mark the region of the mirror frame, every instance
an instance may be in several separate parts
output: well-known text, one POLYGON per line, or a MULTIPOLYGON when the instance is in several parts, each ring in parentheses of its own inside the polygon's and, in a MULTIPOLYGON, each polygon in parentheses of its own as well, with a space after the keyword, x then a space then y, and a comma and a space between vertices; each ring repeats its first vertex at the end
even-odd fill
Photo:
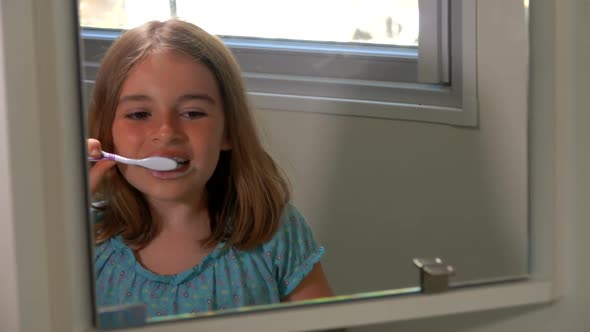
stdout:
MULTIPOLYGON (((0 131, 7 137, 0 137, 0 199, 3 203, 0 213, 0 241, 6 249, 6 270, 15 272, 3 278, 2 290, 13 305, 0 318, 15 331, 97 331, 94 327, 93 295, 91 291, 92 272, 88 244, 88 226, 79 221, 87 220, 84 146, 80 138, 81 109, 79 75, 77 43, 76 2, 71 0, 5 0, 0 7, 0 54, 2 82, 0 96, 0 131)), ((556 150, 568 148, 564 142, 556 139, 565 126, 556 119, 558 106, 567 103, 565 88, 558 85, 568 73, 559 73, 557 58, 568 58, 570 48, 557 46, 567 42, 567 38, 541 39, 540 35, 567 36, 570 28, 565 24, 557 25, 557 17, 567 17, 571 3, 539 5, 532 15, 540 17, 531 23, 537 35, 531 36, 535 59, 532 63, 530 110, 534 110, 529 123, 530 207, 532 251, 531 278, 525 281, 457 289, 437 295, 390 296, 350 301, 338 300, 320 305, 286 305, 284 309, 267 311, 243 310, 249 314, 218 315, 196 320, 181 320, 171 323, 176 331, 192 331, 196 329, 236 329, 258 331, 311 330, 363 325, 548 302, 560 295, 559 271, 562 237, 557 220, 568 213, 563 208, 565 204, 556 191, 555 177, 565 171, 556 164, 556 150)), ((140 331, 168 331, 169 325, 155 324, 144 327, 140 331)))

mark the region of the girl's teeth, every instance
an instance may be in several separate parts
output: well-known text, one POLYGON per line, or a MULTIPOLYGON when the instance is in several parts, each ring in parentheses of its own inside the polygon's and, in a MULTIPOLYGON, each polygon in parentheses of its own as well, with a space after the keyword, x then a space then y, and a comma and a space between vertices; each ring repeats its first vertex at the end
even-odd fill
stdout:
POLYGON ((179 167, 183 166, 189 163, 189 160, 187 159, 182 158, 178 157, 172 157, 172 159, 176 161, 179 167))

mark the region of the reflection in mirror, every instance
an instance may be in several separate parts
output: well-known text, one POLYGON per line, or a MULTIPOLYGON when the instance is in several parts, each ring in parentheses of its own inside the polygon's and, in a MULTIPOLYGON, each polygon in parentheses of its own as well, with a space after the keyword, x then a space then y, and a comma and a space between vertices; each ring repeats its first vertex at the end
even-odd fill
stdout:
MULTIPOLYGON (((89 158, 100 158, 102 151, 137 160, 156 156, 172 159, 178 168, 162 171, 110 160, 93 161, 89 173, 94 229, 95 290, 101 328, 120 327, 214 313, 239 312, 314 303, 417 292, 425 270, 414 265, 415 258, 439 258, 452 266, 451 287, 521 277, 527 274, 526 105, 506 105, 488 112, 484 96, 477 127, 455 127, 437 123, 404 121, 378 116, 344 116, 320 109, 302 113, 258 105, 261 84, 251 77, 287 77, 287 72, 263 73, 266 62, 252 65, 252 54, 264 58, 277 45, 295 41, 315 46, 363 49, 365 59, 369 51, 389 49, 389 59, 413 53, 412 75, 392 77, 392 82, 364 80, 366 86, 397 85, 419 86, 416 64, 425 25, 418 22, 427 9, 418 0, 374 1, 363 6, 356 1, 323 1, 330 11, 303 12, 301 1, 277 10, 273 17, 260 16, 259 6, 272 7, 272 2, 260 1, 260 6, 232 1, 199 2, 187 1, 79 0, 87 110, 89 158), (339 14, 326 18, 322 13, 335 11, 339 14)), ((518 92, 526 88, 526 45, 511 69, 518 92)), ((430 89, 453 96, 462 86, 458 82, 429 85, 430 89)), ((319 70, 328 82, 355 72, 333 74, 319 70)), ((292 69, 287 56, 268 66, 292 69)), ((307 65, 316 68, 330 67, 331 60, 307 65)), ((451 33, 461 33, 461 24, 449 23, 451 33)), ((451 97, 442 108, 459 107, 451 97)), ((458 46, 451 44, 449 52, 459 58, 458 46)), ((462 15, 447 15, 448 22, 455 22, 462 15)), ((462 14, 449 4, 447 14, 462 14)), ((526 33, 522 32, 520 43, 526 44, 526 33)))
POLYGON ((163 22, 148 22, 128 31, 119 38, 105 55, 96 79, 89 114, 89 130, 88 151, 96 163, 90 170, 90 190, 94 201, 96 236, 95 261, 98 306, 146 303, 148 317, 193 313, 236 308, 244 306, 332 296, 332 291, 319 262, 325 250, 317 244, 309 226, 295 206, 291 204, 288 183, 257 137, 238 66, 223 42, 188 22, 173 19, 163 22), (170 158, 175 168, 163 170, 151 164, 131 165, 107 158, 101 160, 102 151, 110 151, 130 159, 170 158))

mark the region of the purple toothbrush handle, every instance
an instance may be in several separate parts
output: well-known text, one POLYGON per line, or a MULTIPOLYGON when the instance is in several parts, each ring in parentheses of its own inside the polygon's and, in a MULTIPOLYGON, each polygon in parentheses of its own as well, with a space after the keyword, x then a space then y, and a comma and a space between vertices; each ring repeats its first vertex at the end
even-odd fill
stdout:
POLYGON ((88 160, 91 161, 111 160, 114 161, 115 159, 115 155, 107 152, 102 151, 102 157, 100 158, 96 158, 88 157, 88 160))

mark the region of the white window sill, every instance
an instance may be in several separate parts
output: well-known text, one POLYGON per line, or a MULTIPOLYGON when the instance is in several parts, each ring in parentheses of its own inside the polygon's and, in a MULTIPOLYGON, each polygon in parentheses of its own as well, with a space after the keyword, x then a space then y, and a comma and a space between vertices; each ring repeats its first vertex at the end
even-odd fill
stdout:
MULTIPOLYGON (((283 309, 258 311, 250 309, 239 310, 240 314, 212 314, 197 320, 191 319, 155 324, 133 329, 126 329, 126 331, 161 332, 173 330, 179 332, 201 330, 212 330, 229 331, 240 325, 240 331, 276 332, 285 331, 307 331, 329 329, 408 320, 513 307, 527 305, 546 303, 553 300, 553 286, 551 282, 539 281, 523 281, 457 290, 431 295, 410 294, 388 297, 409 289, 392 291, 383 299, 368 299, 366 293, 351 301, 349 297, 343 297, 341 303, 338 297, 332 302, 313 306, 314 301, 282 305, 283 309)), ((87 331, 98 331, 92 328, 87 331)))
POLYGON ((477 122, 477 100, 472 101, 464 104, 472 105, 468 111, 465 107, 451 107, 405 103, 336 98, 260 93, 248 93, 254 105, 257 109, 307 112, 373 118, 407 120, 440 123, 464 126, 475 126, 477 122))

